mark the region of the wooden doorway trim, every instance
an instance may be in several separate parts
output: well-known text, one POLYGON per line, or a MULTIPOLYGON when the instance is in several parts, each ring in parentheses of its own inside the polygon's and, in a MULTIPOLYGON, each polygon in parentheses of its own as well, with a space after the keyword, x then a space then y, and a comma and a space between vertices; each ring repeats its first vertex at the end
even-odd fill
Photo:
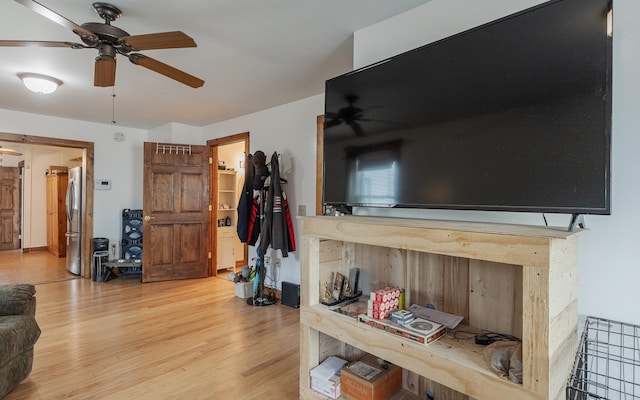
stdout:
POLYGON ((23 205, 24 176, 25 164, 24 159, 18 162, 18 166, 20 173, 20 180, 19 182, 20 186, 18 190, 19 196, 18 202, 20 207, 19 218, 19 244, 18 248, 22 249, 23 243, 23 234, 24 236, 23 227, 23 220, 24 204, 23 205))
POLYGON ((316 152, 316 205, 315 209, 316 215, 322 215, 323 213, 322 195, 323 175, 324 140, 324 115, 319 115, 317 118, 317 134, 316 143, 317 147, 316 152))
POLYGON ((91 240, 93 236, 94 183, 94 143, 82 141, 27 135, 15 134, 0 132, 0 141, 37 145, 72 148, 83 149, 83 155, 82 159, 83 177, 83 207, 82 228, 84 232, 81 245, 82 257, 82 269, 81 276, 84 278, 90 278, 91 252, 91 240))
MULTIPOLYGON (((236 134, 219 138, 207 140, 206 144, 210 149, 210 153, 211 157, 210 162, 210 204, 212 208, 210 215, 210 235, 212 246, 212 255, 209 266, 210 270, 210 276, 217 276, 217 269, 212 266, 217 259, 217 214, 215 210, 217 203, 216 195, 218 191, 217 169, 218 161, 218 147, 222 145, 227 145, 240 142, 244 142, 244 152, 245 156, 249 154, 250 150, 250 132, 243 132, 236 134)), ((244 253, 243 255, 244 263, 248 265, 248 246, 244 242, 244 253)))

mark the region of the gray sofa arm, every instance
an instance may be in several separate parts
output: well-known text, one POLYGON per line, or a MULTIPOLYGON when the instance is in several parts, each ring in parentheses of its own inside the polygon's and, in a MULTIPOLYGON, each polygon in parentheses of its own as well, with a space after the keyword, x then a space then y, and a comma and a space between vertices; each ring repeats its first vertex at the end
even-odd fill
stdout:
POLYGON ((0 285, 0 315, 20 315, 25 314, 35 317, 36 302, 35 293, 36 293, 35 286, 30 284, 16 284, 12 285, 0 285))

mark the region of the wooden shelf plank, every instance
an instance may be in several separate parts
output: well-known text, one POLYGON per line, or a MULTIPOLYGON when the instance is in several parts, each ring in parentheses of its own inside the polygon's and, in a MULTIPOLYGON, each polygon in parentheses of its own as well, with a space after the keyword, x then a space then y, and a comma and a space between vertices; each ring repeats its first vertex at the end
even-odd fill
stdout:
POLYGON ((451 337, 450 335, 428 345, 417 344, 376 329, 371 328, 348 317, 334 312, 321 305, 316 305, 311 307, 301 306, 301 324, 334 337, 339 340, 352 345, 364 351, 375 355, 420 375, 436 381, 459 392, 478 398, 513 399, 542 399, 546 397, 527 390, 521 386, 502 379, 488 369, 482 354, 483 347, 474 344, 461 342, 451 337))
POLYGON ((314 217, 300 217, 303 235, 315 236, 323 238, 387 247, 463 257, 480 260, 512 264, 545 267, 550 263, 549 244, 552 239, 565 239, 582 231, 569 232, 556 227, 543 227, 516 225, 465 222, 350 216, 333 217, 329 216, 316 216, 314 217))

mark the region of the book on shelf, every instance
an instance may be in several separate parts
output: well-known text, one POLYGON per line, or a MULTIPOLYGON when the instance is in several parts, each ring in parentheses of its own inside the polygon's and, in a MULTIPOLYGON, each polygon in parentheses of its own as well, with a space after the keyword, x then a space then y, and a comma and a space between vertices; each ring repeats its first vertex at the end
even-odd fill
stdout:
POLYGON ((455 329, 462 321, 464 317, 462 316, 447 313, 426 307, 415 304, 413 304, 407 309, 410 311, 417 317, 418 317, 442 324, 447 326, 448 329, 455 329))
POLYGON ((367 305, 369 297, 365 295, 361 297, 356 298, 347 301, 338 305, 329 307, 329 309, 340 314, 346 315, 356 320, 359 314, 367 312, 367 305))
POLYGON ((358 321, 377 329, 382 330, 408 340, 425 345, 433 342, 446 335, 447 329, 444 325, 420 318, 416 318, 408 323, 404 324, 399 324, 387 319, 381 320, 369 317, 365 314, 358 315, 358 321))

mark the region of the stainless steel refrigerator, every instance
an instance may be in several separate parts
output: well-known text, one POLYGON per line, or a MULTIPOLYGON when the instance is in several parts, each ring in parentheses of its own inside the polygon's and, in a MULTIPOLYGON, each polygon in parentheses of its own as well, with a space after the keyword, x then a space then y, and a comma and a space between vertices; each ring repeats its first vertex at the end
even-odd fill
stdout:
POLYGON ((69 181, 66 196, 67 226, 66 238, 67 240, 67 251, 66 256, 67 266, 67 270, 72 273, 77 275, 81 275, 81 250, 82 228, 81 222, 82 210, 82 175, 81 167, 70 168, 68 173, 69 181))

